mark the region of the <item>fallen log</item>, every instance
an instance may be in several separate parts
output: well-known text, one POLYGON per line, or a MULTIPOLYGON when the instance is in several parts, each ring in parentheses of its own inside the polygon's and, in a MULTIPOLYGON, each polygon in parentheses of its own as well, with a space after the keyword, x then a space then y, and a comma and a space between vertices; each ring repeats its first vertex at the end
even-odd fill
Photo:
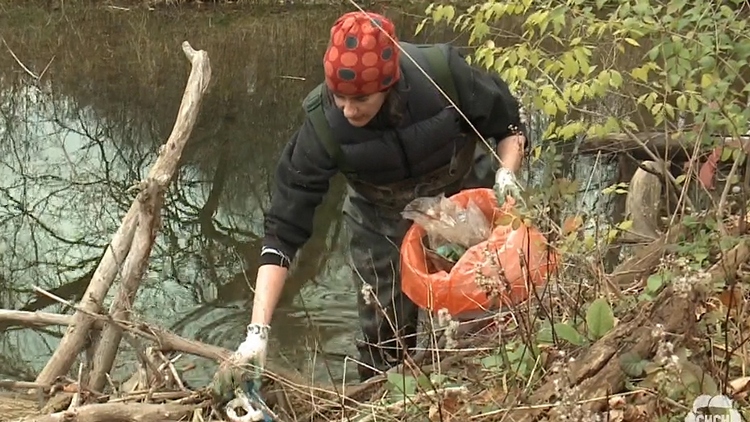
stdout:
MULTIPOLYGON (((126 330, 157 343, 161 351, 177 351, 194 355, 216 361, 227 358, 231 353, 228 349, 208 344, 195 340, 187 339, 165 329, 144 323, 138 323, 122 320, 114 320, 108 323, 106 316, 90 316, 94 320, 91 324, 92 328, 97 329, 116 324, 121 330, 126 330)), ((55 313, 0 310, 0 321, 10 324, 31 324, 35 326, 45 326, 56 325, 63 326, 76 324, 76 315, 54 314, 55 313)), ((49 383, 37 383, 35 385, 49 385, 49 383)))
MULTIPOLYGON (((110 311, 119 318, 126 318, 128 306, 136 292, 152 246, 163 195, 178 166, 182 151, 189 137, 198 115, 203 94, 207 90, 211 76, 210 62, 207 53, 201 50, 195 51, 186 40, 181 46, 191 65, 191 70, 174 127, 165 145, 160 149, 159 156, 146 179, 140 183, 138 195, 125 216, 97 268, 74 316, 74 323, 69 326, 57 349, 37 377, 36 383, 49 384, 56 378, 68 372, 76 358, 86 343, 86 337, 94 321, 91 315, 100 312, 103 301, 117 274, 125 263, 121 286, 110 311)), ((95 360, 90 379, 92 385, 103 386, 106 374, 111 368, 121 337, 118 326, 110 325, 105 327, 101 338, 96 344, 95 360)))
POLYGON ((24 381, 8 380, 0 380, 0 389, 11 389, 9 390, 18 389, 41 389, 43 390, 48 389, 52 386, 48 385, 44 385, 31 382, 24 381))
POLYGON ((133 403, 103 403, 101 404, 91 404, 52 414, 21 419, 17 422, 140 422, 178 421, 189 415, 201 406, 189 405, 180 405, 167 403, 163 404, 133 403))
POLYGON ((614 269, 611 274, 606 276, 611 284, 619 287, 623 287, 641 279, 653 273, 662 258, 665 254, 667 247, 675 242, 684 232, 683 226, 678 224, 669 229, 667 233, 663 234, 657 239, 645 246, 639 249, 634 255, 623 262, 614 269))

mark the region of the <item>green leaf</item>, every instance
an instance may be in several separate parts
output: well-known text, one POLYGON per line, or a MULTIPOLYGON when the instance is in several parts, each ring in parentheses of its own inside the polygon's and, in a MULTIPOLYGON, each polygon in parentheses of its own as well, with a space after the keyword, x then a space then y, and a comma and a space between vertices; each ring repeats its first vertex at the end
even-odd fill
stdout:
POLYGON ((683 94, 682 94, 677 98, 676 103, 677 107, 681 110, 685 110, 687 106, 687 99, 685 95, 683 94))
POLYGON ((447 375, 443 374, 436 373, 432 373, 430 376, 430 380, 433 385, 435 385, 435 387, 439 387, 445 385, 448 380, 448 379, 447 375))
POLYGON ((620 365, 623 371, 628 375, 632 377, 640 377, 644 372, 649 362, 648 360, 643 360, 640 356, 633 352, 625 352, 620 358, 620 365))
POLYGON ((701 367, 693 363, 686 359, 679 359, 679 365, 681 370, 679 372, 682 383, 695 395, 704 394, 714 395, 719 393, 719 387, 710 374, 701 367))
POLYGON ((623 80, 622 76, 619 72, 615 70, 611 70, 610 73, 610 78, 609 82, 611 86, 615 88, 619 88, 622 84, 623 80))
POLYGON ((688 101, 688 106, 691 112, 695 113, 698 112, 700 105, 697 99, 694 95, 691 95, 688 101))
POLYGON ((566 54, 564 57, 563 77, 567 78, 571 78, 576 75, 579 71, 579 65, 575 58, 574 58, 572 54, 566 54))
POLYGON ((445 7, 444 5, 444 12, 445 18, 449 21, 453 20, 455 16, 455 9, 454 7, 450 5, 446 5, 445 7))
POLYGON ((671 87, 675 87, 679 86, 679 82, 681 81, 681 76, 678 74, 674 73, 670 73, 667 77, 669 86, 671 87))
POLYGON ((664 278, 663 274, 653 274, 648 277, 646 285, 646 291, 650 293, 655 293, 659 291, 664 284, 664 278))
POLYGON ((426 390, 428 391, 432 389, 432 383, 430 379, 426 374, 422 373, 416 379, 416 383, 422 390, 426 390))
POLYGON ((553 101, 547 101, 544 105, 543 109, 545 113, 551 116, 552 116, 556 115, 557 111, 557 107, 553 101))
POLYGON ((387 378, 388 386, 390 391, 395 393, 400 394, 407 396, 415 393, 417 389, 417 380, 412 376, 396 373, 388 373, 387 378))
POLYGON ((633 220, 624 220, 617 225, 617 228, 622 231, 627 231, 631 229, 633 225, 633 220))
POLYGON ((548 320, 544 320, 540 325, 536 337, 537 342, 547 344, 554 344, 554 339, 553 339, 551 326, 548 320))
POLYGON ((584 94, 584 91, 580 86, 575 88, 571 89, 571 98, 575 104, 580 103, 583 98, 584 94))
POLYGON ((489 369, 497 368, 503 366, 503 360, 502 356, 498 354, 493 354, 495 355, 490 355, 480 359, 480 362, 484 368, 489 369))
POLYGON ((637 67, 631 70, 631 76, 636 79, 645 82, 648 80, 648 74, 649 70, 647 67, 643 66, 641 67, 637 67))
POLYGON ((587 311, 586 319, 589 335, 595 339, 601 338, 614 327, 614 315, 612 310, 605 298, 599 298, 592 302, 587 311))
POLYGON ((716 62, 715 58, 711 55, 703 55, 698 61, 699 65, 700 64, 704 71, 710 72, 714 69, 716 62))
POLYGON ((578 62, 579 67, 584 74, 588 75, 592 68, 589 62, 589 58, 587 55, 587 49, 584 47, 581 47, 573 49, 573 54, 578 62))
POLYGON ((693 257, 696 262, 701 263, 706 259, 707 259, 709 255, 707 252, 703 251, 694 251, 693 253, 693 257))
POLYGON ((417 25, 414 36, 415 35, 418 35, 423 29, 427 21, 427 18, 425 18, 417 25))
POLYGON ((554 329, 557 336, 566 341, 574 345, 579 346, 585 344, 586 338, 579 333, 575 328, 570 325, 566 323, 559 322, 559 323, 554 324, 554 329))
POLYGON ((730 159, 732 155, 732 148, 728 148, 728 147, 723 149, 720 157, 720 161, 726 161, 730 159))

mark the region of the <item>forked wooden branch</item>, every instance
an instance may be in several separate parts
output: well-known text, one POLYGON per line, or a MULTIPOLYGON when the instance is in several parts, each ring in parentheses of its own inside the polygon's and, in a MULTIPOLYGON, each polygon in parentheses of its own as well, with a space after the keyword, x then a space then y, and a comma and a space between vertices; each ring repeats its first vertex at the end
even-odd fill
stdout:
MULTIPOLYGON (((153 184, 157 187, 156 191, 161 196, 173 177, 178 165, 182 151, 189 137, 198 115, 203 94, 207 90, 211 76, 211 70, 208 54, 203 50, 195 51, 186 40, 181 46, 191 65, 191 70, 175 124, 169 138, 160 153, 146 180, 142 183, 140 192, 128 211, 99 264, 81 301, 80 308, 74 315, 74 322, 67 330, 58 347, 37 377, 36 382, 42 384, 49 384, 56 378, 67 373, 84 345, 87 334, 95 320, 90 315, 101 311, 101 305, 125 259, 131 249, 137 226, 150 226, 147 216, 143 209, 143 204, 149 202, 146 195, 153 194, 153 189, 146 189, 153 184)), ((133 269, 131 280, 124 280, 121 293, 118 297, 120 303, 113 306, 115 311, 124 309, 130 293, 134 294, 140 281, 140 273, 133 269)), ((99 360, 100 366, 96 373, 109 371, 106 365, 108 358, 99 360)), ((106 338, 119 344, 118 334, 106 338)), ((143 253, 147 259, 150 248, 150 244, 143 253)), ((137 267, 142 267, 145 263, 132 263, 137 267)), ((110 351, 112 346, 105 343, 105 349, 110 351)), ((154 216, 160 209, 153 209, 154 216)), ((139 236, 139 241, 143 241, 143 237, 139 236)))
MULTIPOLYGON (((151 180, 144 190, 145 194, 144 200, 140 205, 139 219, 132 245, 123 268, 122 279, 118 293, 110 308, 110 314, 114 320, 129 320, 129 309, 140 285, 158 229, 159 211, 163 203, 163 188, 151 180)), ((122 329, 117 324, 106 324, 96 344, 92 367, 87 384, 93 390, 100 391, 105 385, 107 380, 106 375, 112 368, 122 336, 122 329)))

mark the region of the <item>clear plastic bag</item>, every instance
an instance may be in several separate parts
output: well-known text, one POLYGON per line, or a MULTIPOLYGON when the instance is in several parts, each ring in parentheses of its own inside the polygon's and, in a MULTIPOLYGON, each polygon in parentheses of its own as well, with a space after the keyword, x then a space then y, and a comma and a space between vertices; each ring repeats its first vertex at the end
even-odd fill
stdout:
POLYGON ((413 221, 424 229, 427 234, 430 249, 437 250, 444 248, 455 249, 456 245, 466 249, 488 239, 492 230, 490 222, 476 203, 469 198, 466 208, 442 195, 416 198, 407 205, 402 213, 403 218, 413 221))

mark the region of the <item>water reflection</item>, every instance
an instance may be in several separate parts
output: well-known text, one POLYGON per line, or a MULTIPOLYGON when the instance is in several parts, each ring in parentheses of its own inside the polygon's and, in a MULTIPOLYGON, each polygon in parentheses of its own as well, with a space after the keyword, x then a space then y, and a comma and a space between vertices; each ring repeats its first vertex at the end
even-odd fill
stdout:
MULTIPOLYGON (((38 74, 53 60, 40 85, 34 83, 5 51, 0 53, 0 114, 0 284, 0 306, 13 309, 63 311, 57 303, 32 291, 34 284, 72 301, 85 289, 103 251, 133 198, 127 188, 146 174, 158 147, 169 136, 190 67, 179 46, 187 38, 195 48, 209 51, 214 77, 177 178, 167 194, 161 230, 135 308, 138 315, 187 336, 233 349, 242 339, 249 314, 262 225, 262 211, 267 208, 273 168, 281 148, 302 119, 301 99, 323 77, 320 62, 330 25, 343 10, 335 8, 301 8, 271 12, 229 7, 179 8, 155 11, 69 6, 48 12, 42 3, 4 3, 0 20, 6 42, 29 69, 38 74)), ((342 254, 339 210, 343 189, 339 179, 318 213, 314 237, 303 250, 274 319, 272 358, 303 368, 311 347, 342 353, 354 353, 353 337, 358 333, 354 292, 342 254)), ((39 331, 7 329, 0 334, 0 376, 30 378, 41 369, 63 332, 53 327, 39 331)), ((390 8, 386 13, 395 20, 402 38, 410 41, 419 16, 390 8)), ((213 369, 209 362, 197 358, 198 369, 187 378, 200 384, 213 369)), ((454 35, 435 30, 417 41, 450 40, 454 35)), ((336 377, 342 373, 341 364, 331 366, 336 377)), ((328 370, 317 361, 316 370, 321 375, 328 370)), ((118 363, 136 360, 120 356, 118 363)))

